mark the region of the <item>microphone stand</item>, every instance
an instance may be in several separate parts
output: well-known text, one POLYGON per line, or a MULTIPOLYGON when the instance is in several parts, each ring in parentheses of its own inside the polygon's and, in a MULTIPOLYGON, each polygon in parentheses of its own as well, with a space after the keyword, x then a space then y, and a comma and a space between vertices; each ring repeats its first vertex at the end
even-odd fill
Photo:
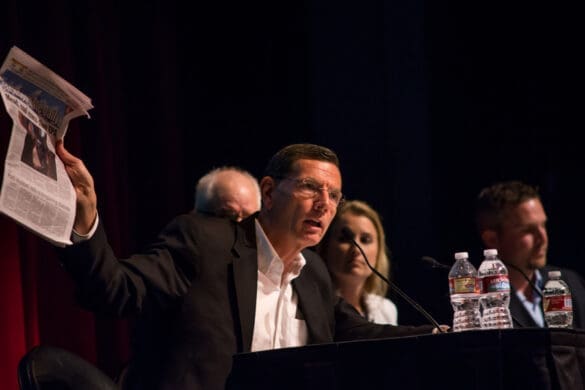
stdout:
POLYGON ((342 230, 342 234, 359 250, 363 257, 368 267, 402 298, 412 306, 430 322, 441 333, 445 333, 445 332, 434 318, 416 302, 405 293, 393 283, 390 281, 371 265, 365 253, 360 245, 356 242, 354 238, 355 235, 349 228, 345 227, 342 230))

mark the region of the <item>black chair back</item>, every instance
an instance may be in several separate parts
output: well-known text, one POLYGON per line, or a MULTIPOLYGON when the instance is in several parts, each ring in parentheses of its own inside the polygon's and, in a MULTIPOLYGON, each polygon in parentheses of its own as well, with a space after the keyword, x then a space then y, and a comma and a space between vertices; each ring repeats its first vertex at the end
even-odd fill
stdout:
POLYGON ((21 390, 114 390, 118 387, 108 376, 96 367, 79 356, 73 353, 60 348, 49 346, 36 346, 21 358, 18 367, 18 379, 21 390))

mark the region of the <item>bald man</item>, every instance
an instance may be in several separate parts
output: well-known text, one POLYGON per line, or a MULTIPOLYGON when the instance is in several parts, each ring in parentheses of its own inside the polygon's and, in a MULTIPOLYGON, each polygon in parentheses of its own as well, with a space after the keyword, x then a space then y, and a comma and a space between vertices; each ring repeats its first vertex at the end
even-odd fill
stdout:
POLYGON ((259 185, 257 179, 250 173, 240 168, 231 166, 223 166, 225 167, 216 168, 201 177, 196 186, 195 195, 195 211, 221 216, 228 217, 238 222, 250 215, 259 210, 261 205, 261 197, 259 185))

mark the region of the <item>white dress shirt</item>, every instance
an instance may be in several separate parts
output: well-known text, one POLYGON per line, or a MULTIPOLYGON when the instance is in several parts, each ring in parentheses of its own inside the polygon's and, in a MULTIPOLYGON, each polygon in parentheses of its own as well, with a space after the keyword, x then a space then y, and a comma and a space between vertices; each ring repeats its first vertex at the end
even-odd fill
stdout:
POLYGON ((365 293, 364 302, 366 307, 367 319, 371 322, 378 324, 384 324, 397 325, 397 318, 398 314, 396 305, 389 299, 376 294, 365 293))
POLYGON ((294 260, 290 272, 284 275, 284 264, 274 249, 257 220, 255 225, 258 254, 258 275, 256 309, 251 351, 256 351, 279 348, 301 346, 306 345, 308 337, 306 322, 298 314, 298 297, 292 288, 291 281, 298 276, 306 262, 305 258, 300 253, 294 260))

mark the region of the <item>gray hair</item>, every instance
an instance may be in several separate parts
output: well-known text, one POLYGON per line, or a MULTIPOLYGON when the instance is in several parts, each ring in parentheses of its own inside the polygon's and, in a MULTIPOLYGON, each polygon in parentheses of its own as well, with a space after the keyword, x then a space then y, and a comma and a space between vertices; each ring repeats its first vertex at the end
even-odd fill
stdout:
POLYGON ((219 205, 217 179, 220 173, 229 172, 237 173, 250 180, 253 185, 258 198, 258 205, 261 201, 261 194, 260 187, 256 178, 249 172, 241 168, 233 166, 221 166, 223 167, 214 168, 199 179, 196 185, 195 190, 194 202, 195 210, 201 212, 215 213, 219 205))

